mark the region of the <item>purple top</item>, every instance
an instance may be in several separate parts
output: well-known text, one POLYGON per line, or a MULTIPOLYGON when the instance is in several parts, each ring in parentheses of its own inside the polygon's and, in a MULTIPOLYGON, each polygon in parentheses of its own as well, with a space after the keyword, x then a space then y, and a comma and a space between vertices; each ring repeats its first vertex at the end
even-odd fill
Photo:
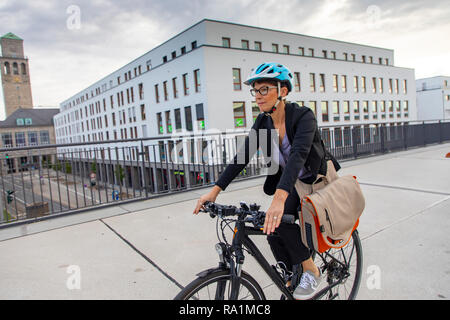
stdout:
MULTIPOLYGON (((290 144, 288 139, 287 134, 285 134, 281 145, 279 149, 279 154, 278 161, 280 166, 284 168, 286 165, 289 158, 289 156, 291 148, 291 144, 290 144)), ((311 173, 304 167, 300 170, 298 177, 299 179, 304 178, 310 177, 311 173)))

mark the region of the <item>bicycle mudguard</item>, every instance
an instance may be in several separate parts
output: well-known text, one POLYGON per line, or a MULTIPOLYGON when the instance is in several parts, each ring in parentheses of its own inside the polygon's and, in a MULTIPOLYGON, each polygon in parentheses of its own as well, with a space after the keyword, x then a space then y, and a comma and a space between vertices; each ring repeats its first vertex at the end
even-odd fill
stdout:
POLYGON ((196 274, 196 276, 201 278, 205 277, 214 272, 221 271, 225 271, 230 269, 225 266, 218 266, 218 267, 207 269, 203 271, 199 272, 201 273, 196 274))

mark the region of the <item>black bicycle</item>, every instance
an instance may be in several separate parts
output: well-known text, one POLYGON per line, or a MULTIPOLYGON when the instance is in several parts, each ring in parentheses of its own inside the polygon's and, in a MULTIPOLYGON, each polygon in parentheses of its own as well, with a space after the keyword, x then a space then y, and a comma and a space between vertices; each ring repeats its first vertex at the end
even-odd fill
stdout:
MULTIPOLYGON (((295 272, 288 272, 285 267, 278 263, 271 266, 249 236, 254 235, 266 235, 262 232, 265 216, 265 212, 259 210, 260 206, 253 204, 249 206, 241 201, 240 208, 234 206, 217 204, 209 202, 204 205, 204 212, 208 212, 212 219, 217 217, 216 229, 219 242, 215 247, 219 255, 219 263, 218 267, 205 270, 197 274, 197 278, 190 283, 176 296, 174 300, 242 300, 265 300, 266 298, 262 288, 254 278, 242 269, 245 258, 244 251, 251 254, 281 292, 281 299, 294 300, 293 293, 300 280, 301 269, 295 272), (225 234, 227 227, 233 231, 232 244, 228 243, 225 234), (220 239, 219 229, 223 235, 220 239), (234 229, 229 225, 234 223, 234 229)), ((362 246, 356 229, 349 243, 341 249, 331 249, 323 253, 312 252, 313 258, 326 280, 325 287, 321 288, 312 299, 341 299, 350 300, 356 297, 360 284, 362 268, 362 246)), ((283 215, 282 223, 294 223, 294 215, 283 215)))

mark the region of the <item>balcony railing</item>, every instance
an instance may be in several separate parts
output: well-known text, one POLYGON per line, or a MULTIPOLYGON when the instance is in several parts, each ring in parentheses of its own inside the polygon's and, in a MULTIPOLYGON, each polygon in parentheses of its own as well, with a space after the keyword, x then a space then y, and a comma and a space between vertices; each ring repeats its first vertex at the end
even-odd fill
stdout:
MULTIPOLYGON (((211 185, 216 181, 228 163, 234 156, 247 135, 247 131, 239 131, 231 134, 223 132, 108 141, 8 148, 0 148, 0 226, 12 225, 25 221, 45 219, 58 215, 77 212, 91 208, 113 205, 123 202, 147 199, 163 194, 175 193, 211 185)), ((450 141, 450 121, 431 121, 427 122, 410 122, 397 125, 392 123, 386 126, 378 124, 320 127, 322 138, 327 148, 341 161, 450 141)), ((249 164, 236 179, 244 179, 267 174, 267 166, 261 151, 258 151, 249 164)))

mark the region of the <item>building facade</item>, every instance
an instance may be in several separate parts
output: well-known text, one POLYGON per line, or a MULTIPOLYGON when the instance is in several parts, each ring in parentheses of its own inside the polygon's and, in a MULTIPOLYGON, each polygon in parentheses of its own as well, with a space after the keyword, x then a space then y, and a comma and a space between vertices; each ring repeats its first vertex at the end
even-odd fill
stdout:
MULTIPOLYGON (((311 108, 315 113, 326 144, 344 144, 352 139, 348 130, 337 129, 356 126, 364 127, 389 126, 417 119, 414 69, 395 67, 393 50, 267 29, 205 19, 196 24, 61 103, 61 112, 55 116, 56 143, 69 143, 98 142, 98 146, 102 147, 102 142, 119 139, 152 138, 165 137, 182 133, 197 133, 235 129, 239 130, 250 129, 260 110, 243 82, 254 67, 263 62, 277 62, 287 65, 294 75, 295 85, 293 90, 288 96, 288 100, 311 108)), ((171 146, 165 141, 160 141, 160 145, 152 157, 153 161, 162 161, 162 157, 171 146)), ((202 162, 198 152, 192 157, 193 143, 182 156, 186 162, 202 162)), ((367 139, 376 139, 369 129, 367 139)), ((128 154, 126 160, 135 160, 134 154, 128 154)), ((74 147, 63 150, 78 150, 74 147)))
POLYGON ((416 79, 417 114, 417 120, 443 120, 450 119, 450 77, 440 76, 420 79, 416 79))
POLYGON ((53 163, 56 158, 55 138, 53 122, 53 116, 59 112, 58 108, 50 109, 22 109, 18 109, 5 120, 0 122, 1 150, 0 154, 2 173, 15 173, 25 169, 29 166, 38 167, 45 163, 53 163), (28 150, 14 150, 8 151, 9 148, 28 147, 30 146, 50 146, 47 148, 28 150))
POLYGON ((16 110, 20 108, 24 109, 33 107, 29 69, 28 59, 24 54, 23 40, 12 33, 8 33, 0 38, 1 51, 0 62, 1 71, 0 72, 1 81, 0 96, 0 109, 3 113, 4 119, 13 114, 16 110))

